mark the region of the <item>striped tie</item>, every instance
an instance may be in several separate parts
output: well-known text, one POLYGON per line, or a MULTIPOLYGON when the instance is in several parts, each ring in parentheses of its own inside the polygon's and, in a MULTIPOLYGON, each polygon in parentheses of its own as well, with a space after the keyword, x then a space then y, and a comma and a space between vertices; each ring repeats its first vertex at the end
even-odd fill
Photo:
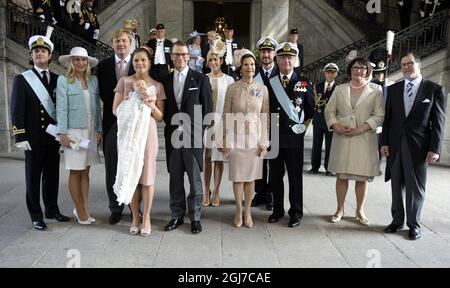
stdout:
POLYGON ((413 88, 414 84, 411 82, 409 82, 407 86, 407 95, 409 99, 412 99, 413 93, 413 88))

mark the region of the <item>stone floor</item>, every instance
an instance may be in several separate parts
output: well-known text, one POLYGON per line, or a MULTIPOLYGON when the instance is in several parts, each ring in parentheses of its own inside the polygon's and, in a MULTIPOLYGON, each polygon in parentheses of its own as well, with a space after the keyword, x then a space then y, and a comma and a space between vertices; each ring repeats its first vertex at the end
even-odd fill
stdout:
MULTIPOLYGON (((126 215, 118 225, 112 226, 108 224, 109 213, 104 185, 104 169, 102 165, 93 167, 91 171, 90 209, 93 216, 97 218, 97 223, 88 227, 73 223, 58 223, 53 220, 46 221, 50 229, 42 233, 32 229, 25 203, 24 162, 18 158, 0 156, 0 267, 180 267, 184 268, 199 267, 402 267, 450 267, 450 196, 450 168, 436 166, 430 167, 427 185, 427 194, 422 216, 422 239, 415 241, 407 240, 407 229, 395 234, 382 234, 383 227, 390 222, 390 186, 380 176, 370 183, 366 207, 366 213, 372 224, 369 228, 361 226, 354 218, 355 200, 353 186, 348 194, 344 219, 335 225, 328 221, 335 208, 335 177, 304 174, 304 207, 305 215, 300 226, 293 229, 287 227, 288 217, 273 225, 266 222, 270 214, 261 207, 253 208, 255 226, 251 229, 232 227, 234 203, 231 185, 227 180, 223 182, 220 207, 203 209, 202 222, 204 230, 200 235, 190 234, 190 224, 181 225, 176 231, 165 232, 163 228, 169 219, 168 178, 165 162, 158 162, 158 168, 155 198, 152 211, 152 232, 151 237, 131 236, 127 233, 130 225, 129 209, 125 209, 126 215)), ((61 168, 60 209, 64 214, 70 215, 73 208, 67 189, 68 173, 61 168)), ((224 179, 229 179, 225 171, 224 179)))

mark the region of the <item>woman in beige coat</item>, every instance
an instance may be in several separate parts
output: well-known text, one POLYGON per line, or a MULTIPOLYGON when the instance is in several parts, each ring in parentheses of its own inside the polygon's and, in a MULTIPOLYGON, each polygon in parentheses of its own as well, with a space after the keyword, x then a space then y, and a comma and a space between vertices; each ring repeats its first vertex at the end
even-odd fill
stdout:
POLYGON ((331 218, 331 222, 336 223, 344 216, 344 206, 349 180, 354 180, 357 204, 356 213, 356 218, 363 226, 371 225, 364 212, 364 204, 367 192, 367 185, 369 177, 381 175, 377 147, 376 128, 382 124, 384 117, 384 101, 381 86, 369 82, 368 78, 371 73, 371 64, 366 58, 356 58, 348 64, 347 73, 351 80, 348 84, 339 85, 335 90, 329 101, 325 110, 325 116, 328 128, 334 130, 329 161, 329 171, 337 174, 336 189, 338 207, 336 212, 331 218))
POLYGON ((222 120, 224 131, 223 141, 224 147, 221 151, 226 155, 229 155, 229 180, 233 182, 233 187, 236 205, 236 210, 234 220, 234 226, 239 227, 243 224, 250 229, 253 225, 251 214, 251 202, 253 197, 254 185, 254 180, 262 178, 263 166, 263 156, 266 154, 268 146, 268 130, 269 98, 267 88, 263 85, 254 80, 256 59, 254 55, 251 51, 245 49, 242 53, 242 57, 240 61, 241 66, 240 71, 242 76, 241 80, 228 86, 225 98, 222 120), (245 203, 244 218, 243 217, 242 204, 243 194, 245 203))

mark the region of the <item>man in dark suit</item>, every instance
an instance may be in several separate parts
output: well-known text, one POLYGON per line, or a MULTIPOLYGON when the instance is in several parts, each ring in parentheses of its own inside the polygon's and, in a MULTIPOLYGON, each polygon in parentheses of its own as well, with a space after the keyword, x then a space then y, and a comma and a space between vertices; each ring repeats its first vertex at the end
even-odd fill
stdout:
POLYGON ((117 197, 113 190, 117 169, 117 119, 112 112, 112 108, 115 94, 114 90, 119 79, 124 76, 135 74, 131 60, 130 50, 131 48, 131 34, 128 30, 120 29, 113 33, 112 44, 115 54, 99 63, 97 72, 98 76, 99 90, 100 97, 103 102, 103 129, 104 137, 103 148, 105 160, 106 180, 106 185, 109 201, 109 208, 111 212, 109 222, 112 226, 122 219, 123 205, 118 206, 117 197))
POLYGON ((409 229, 409 239, 414 240, 421 238, 420 225, 420 215, 425 195, 426 177, 428 164, 438 161, 443 139, 445 119, 445 88, 431 81, 422 78, 420 60, 413 52, 401 57, 401 71, 406 79, 388 87, 385 118, 383 125, 381 154, 387 158, 385 181, 391 180, 392 196, 392 202, 391 211, 393 219, 391 224, 383 230, 387 233, 394 233, 403 227, 406 212, 406 222, 409 229), (406 204, 404 209, 402 194, 406 194, 406 204))
POLYGON ((162 83, 166 92, 165 111, 164 120, 166 125, 164 131, 166 147, 167 167, 170 174, 170 206, 172 218, 165 228, 166 232, 175 229, 184 222, 184 217, 186 213, 186 198, 184 186, 184 173, 188 175, 190 186, 190 190, 187 200, 189 217, 191 221, 191 232, 195 234, 202 232, 202 227, 200 222, 203 192, 201 174, 203 166, 203 134, 206 127, 203 123, 203 119, 207 114, 212 112, 212 93, 209 80, 207 76, 190 69, 188 65, 189 53, 186 43, 179 41, 174 44, 172 50, 172 58, 175 69, 162 83))
POLYGON ((234 26, 231 24, 227 24, 224 29, 225 43, 227 48, 226 52, 224 56, 224 61, 221 68, 224 73, 232 77, 235 81, 239 80, 239 75, 235 72, 236 68, 236 67, 233 66, 233 59, 235 50, 239 49, 239 45, 238 41, 234 38, 234 26))
MULTIPOLYGON (((278 67, 274 60, 275 56, 275 49, 278 45, 277 41, 270 36, 267 36, 262 38, 256 43, 260 53, 260 59, 261 65, 255 79, 256 80, 264 84, 268 89, 269 93, 273 93, 270 84, 270 79, 273 77, 277 77, 279 73, 278 67)), ((254 207, 266 203, 266 209, 270 212, 273 208, 273 196, 270 187, 270 179, 268 176, 269 172, 268 165, 268 160, 264 158, 263 167, 263 178, 255 181, 255 195, 252 201, 252 206, 254 207)), ((270 98, 274 98, 275 96, 271 94, 270 98)))
POLYGON ((172 42, 166 39, 165 38, 165 26, 162 24, 157 24, 156 28, 157 34, 157 39, 151 39, 145 44, 154 51, 154 56, 152 60, 151 71, 151 75, 153 79, 160 82, 170 73, 171 67, 171 57, 170 53, 172 48, 172 42))
POLYGON ((325 81, 319 82, 314 86, 315 104, 313 119, 313 142, 311 158, 311 163, 312 167, 309 171, 309 174, 317 174, 321 165, 322 146, 324 135, 325 137, 325 152, 324 167, 326 171, 326 176, 334 175, 328 171, 328 163, 333 133, 328 129, 325 119, 324 111, 329 100, 337 85, 335 80, 339 71, 338 66, 334 63, 329 63, 324 68, 325 81))
POLYGON ((303 45, 299 43, 298 44, 299 38, 299 33, 297 28, 294 28, 290 30, 288 37, 288 41, 296 46, 298 50, 298 55, 296 59, 296 61, 294 65, 294 70, 299 76, 302 71, 303 71, 304 61, 304 56, 303 45))
POLYGON ((314 109, 314 99, 311 81, 301 76, 294 72, 294 65, 298 52, 296 45, 288 42, 283 42, 276 47, 277 61, 280 72, 278 77, 274 77, 270 79, 271 87, 274 93, 270 93, 270 113, 278 113, 279 118, 277 123, 271 125, 271 149, 274 149, 275 144, 279 146, 279 152, 277 157, 270 160, 270 182, 274 201, 273 212, 267 221, 270 223, 278 222, 284 215, 284 181, 285 167, 287 168, 289 185, 289 196, 290 208, 288 213, 290 217, 288 227, 292 228, 300 225, 300 221, 303 216, 303 189, 302 184, 303 162, 304 135, 313 115, 314 109), (279 138, 275 140, 273 128, 278 128, 279 138))
POLYGON ((69 218, 61 214, 57 204, 59 181, 59 164, 60 160, 59 151, 60 146, 53 136, 45 132, 49 124, 56 125, 55 90, 58 76, 50 71, 48 66, 52 56, 53 44, 47 36, 36 35, 29 39, 30 54, 34 67, 15 77, 13 83, 11 99, 11 110, 13 131, 16 141, 16 147, 25 152, 26 200, 28 210, 31 217, 33 228, 37 230, 45 230, 47 226, 43 220, 43 215, 40 203, 40 190, 42 178, 42 191, 45 208, 45 218, 50 219, 55 219, 60 222, 68 222, 69 218))

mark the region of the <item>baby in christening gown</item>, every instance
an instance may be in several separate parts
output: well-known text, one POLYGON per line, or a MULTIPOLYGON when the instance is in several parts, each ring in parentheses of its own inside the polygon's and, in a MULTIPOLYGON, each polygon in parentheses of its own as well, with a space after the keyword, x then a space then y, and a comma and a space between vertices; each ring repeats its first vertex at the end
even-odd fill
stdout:
POLYGON ((151 112, 150 108, 143 102, 143 95, 148 96, 150 101, 156 101, 156 87, 152 85, 148 87, 144 80, 138 80, 133 83, 133 91, 128 93, 123 102, 119 106, 117 111, 118 125, 118 163, 119 163, 114 186, 114 191, 117 196, 117 201, 121 204, 129 204, 140 177, 144 162, 144 154, 151 112))

